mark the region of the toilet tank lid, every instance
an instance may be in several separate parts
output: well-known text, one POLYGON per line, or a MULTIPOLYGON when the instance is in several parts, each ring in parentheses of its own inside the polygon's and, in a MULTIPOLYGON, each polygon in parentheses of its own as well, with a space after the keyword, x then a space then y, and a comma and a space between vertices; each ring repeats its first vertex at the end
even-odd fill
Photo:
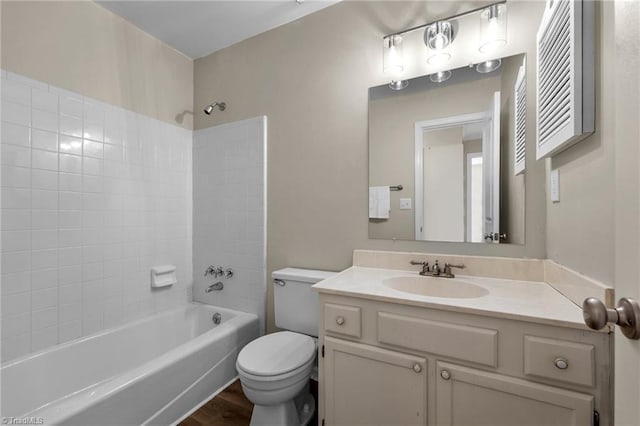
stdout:
POLYGON ((272 278, 287 281, 287 280, 311 283, 316 283, 325 279, 335 276, 337 272, 315 270, 296 268, 285 268, 272 272, 272 278))

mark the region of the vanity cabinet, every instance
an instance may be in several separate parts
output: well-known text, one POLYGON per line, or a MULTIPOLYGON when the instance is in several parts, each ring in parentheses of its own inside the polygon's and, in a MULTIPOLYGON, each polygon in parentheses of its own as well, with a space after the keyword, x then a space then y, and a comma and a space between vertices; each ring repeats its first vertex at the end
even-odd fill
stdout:
POLYGON ((593 415, 593 396, 506 376, 446 363, 437 363, 435 416, 437 425, 465 426, 474 425, 511 426, 515 425, 575 426, 591 424, 593 415))
POLYGON ((320 293, 319 368, 319 417, 321 425, 499 425, 590 425, 611 426, 611 339, 609 334, 539 322, 518 320, 429 308, 341 295, 320 293))
POLYGON ((427 425, 427 371, 425 358, 333 338, 327 336, 324 341, 325 361, 324 388, 325 396, 325 423, 339 425, 427 425))

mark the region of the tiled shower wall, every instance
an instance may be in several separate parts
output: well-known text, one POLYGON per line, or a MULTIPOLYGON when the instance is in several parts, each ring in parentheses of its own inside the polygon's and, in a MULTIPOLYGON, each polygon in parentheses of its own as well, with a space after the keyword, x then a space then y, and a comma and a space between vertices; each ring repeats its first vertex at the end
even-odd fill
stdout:
POLYGON ((191 174, 192 132, 163 122, 10 73, 2 71, 2 127, 1 131, 2 189, 2 281, 1 285, 2 317, 2 357, 3 361, 107 328, 191 300, 192 270, 191 245, 191 174), (178 284, 168 289, 154 290, 150 289, 150 267, 164 264, 177 265, 178 284))
POLYGON ((194 173, 193 191, 194 197, 194 236, 194 283, 193 296, 196 301, 256 314, 260 318, 261 330, 265 330, 266 290, 266 228, 265 191, 266 129, 267 117, 259 117, 194 131, 193 169, 194 173), (235 276, 229 279, 204 276, 204 272, 209 265, 233 268, 235 276), (222 280, 225 288, 221 291, 205 292, 206 286, 222 280))

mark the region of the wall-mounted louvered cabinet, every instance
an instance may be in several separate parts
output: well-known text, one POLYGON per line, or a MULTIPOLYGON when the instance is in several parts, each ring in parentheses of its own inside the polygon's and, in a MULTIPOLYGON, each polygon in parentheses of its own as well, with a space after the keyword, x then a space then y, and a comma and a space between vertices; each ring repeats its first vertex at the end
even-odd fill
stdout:
POLYGON ((514 89, 514 145, 514 175, 522 174, 525 170, 526 160, 526 110, 527 106, 526 102, 527 98, 526 73, 526 58, 520 67, 518 72, 514 89))
POLYGON ((595 102, 594 58, 594 2, 590 0, 547 0, 547 4, 537 36, 536 94, 537 118, 536 122, 537 138, 537 159, 548 157, 565 149, 594 132, 595 102))

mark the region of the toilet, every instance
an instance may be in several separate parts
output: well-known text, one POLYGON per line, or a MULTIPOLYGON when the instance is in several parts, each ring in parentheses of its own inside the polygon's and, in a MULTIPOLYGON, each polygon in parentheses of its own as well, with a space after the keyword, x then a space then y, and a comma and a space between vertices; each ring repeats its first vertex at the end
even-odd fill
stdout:
POLYGON ((254 426, 271 425, 307 425, 315 411, 315 401, 308 388, 309 377, 317 373, 317 367, 318 299, 310 286, 336 274, 332 272, 292 268, 286 268, 273 272, 272 277, 274 281, 274 306, 276 326, 284 331, 263 336, 247 344, 239 353, 236 364, 242 387, 247 398, 255 405, 250 424, 254 426))

